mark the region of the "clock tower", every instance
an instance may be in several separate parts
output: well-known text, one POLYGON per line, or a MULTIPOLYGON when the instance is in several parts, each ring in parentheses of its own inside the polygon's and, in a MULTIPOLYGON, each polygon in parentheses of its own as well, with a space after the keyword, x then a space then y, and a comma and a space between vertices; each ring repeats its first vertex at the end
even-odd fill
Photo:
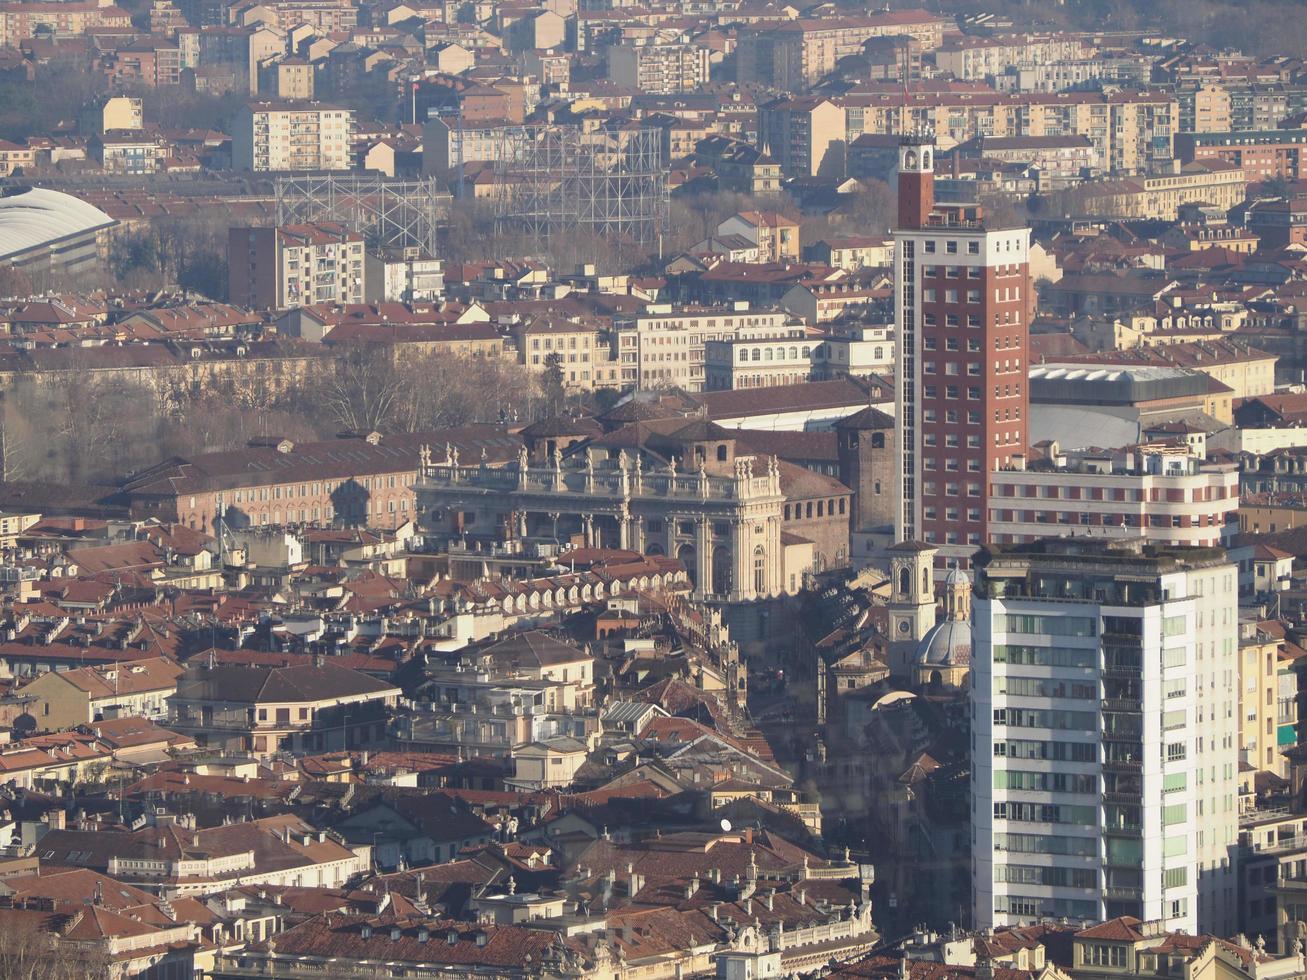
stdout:
POLYGON ((888 665, 893 676, 906 678, 910 673, 914 656, 921 641, 936 623, 936 607, 934 589, 934 563, 937 549, 929 544, 913 541, 903 541, 889 548, 891 581, 891 597, 888 605, 890 640, 888 665))

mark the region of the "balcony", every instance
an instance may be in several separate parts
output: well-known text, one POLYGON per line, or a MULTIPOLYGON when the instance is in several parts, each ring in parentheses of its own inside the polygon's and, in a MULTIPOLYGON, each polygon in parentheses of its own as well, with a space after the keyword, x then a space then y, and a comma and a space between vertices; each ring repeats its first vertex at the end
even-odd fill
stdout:
POLYGON ((1103 892, 1104 896, 1109 899, 1128 900, 1141 900, 1143 897, 1143 889, 1140 887, 1113 885, 1104 887, 1103 892))
POLYGON ((1102 797, 1104 803, 1113 803, 1138 804, 1141 802, 1142 794, 1138 789, 1134 791, 1123 791, 1103 792, 1102 797))
POLYGON ((1103 698, 1101 702, 1103 710, 1110 711, 1122 711, 1138 713, 1142 711, 1141 705, 1138 699, 1120 698, 1103 698))
POLYGON ((1102 767, 1105 772, 1113 772, 1136 773, 1142 771, 1142 762, 1133 760, 1106 760, 1102 763, 1102 767))
POLYGON ((1252 845, 1253 852, 1261 854, 1272 854, 1292 852, 1300 852, 1307 853, 1307 835, 1301 835, 1285 838, 1279 838, 1270 842, 1259 842, 1252 845))

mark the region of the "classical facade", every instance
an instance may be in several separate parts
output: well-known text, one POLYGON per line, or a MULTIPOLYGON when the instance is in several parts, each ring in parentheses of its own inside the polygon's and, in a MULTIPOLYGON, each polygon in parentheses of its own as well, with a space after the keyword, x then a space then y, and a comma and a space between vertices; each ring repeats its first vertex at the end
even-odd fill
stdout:
POLYGON ((802 574, 816 566, 847 561, 848 489, 838 482, 763 455, 745 454, 729 431, 702 419, 675 418, 636 422, 592 438, 527 440, 516 464, 501 468, 461 461, 456 447, 439 460, 423 450, 416 487, 418 521, 428 540, 475 541, 490 549, 514 549, 525 543, 553 543, 625 549, 677 558, 685 564, 697 598, 712 597, 734 601, 767 597, 802 586, 802 574), (833 534, 809 535, 787 528, 787 512, 791 521, 823 519, 833 534), (842 546, 834 537, 843 529, 842 546))

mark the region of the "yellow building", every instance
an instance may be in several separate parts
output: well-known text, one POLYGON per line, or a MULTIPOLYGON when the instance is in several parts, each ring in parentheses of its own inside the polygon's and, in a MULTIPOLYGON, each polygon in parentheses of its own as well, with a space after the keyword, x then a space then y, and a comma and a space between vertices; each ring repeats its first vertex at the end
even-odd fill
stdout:
POLYGON ((182 668, 170 659, 155 658, 124 663, 47 672, 24 687, 22 692, 37 699, 31 710, 40 729, 57 731, 91 723, 106 717, 141 717, 161 721, 167 717, 167 698, 174 693, 182 668))
POLYGON ((848 94, 839 100, 848 113, 848 140, 865 133, 890 134, 920 129, 935 132, 938 144, 944 149, 978 136, 1008 137, 1084 136, 1091 141, 1105 171, 1123 174, 1143 173, 1172 155, 1173 138, 1178 129, 1179 107, 1175 95, 1154 91, 1026 93, 965 93, 929 91, 904 94, 883 92, 848 94))
POLYGON ((1227 211, 1242 202, 1246 194, 1247 182, 1242 167, 1211 161, 1186 164, 1177 172, 1083 185, 1075 191, 1082 213, 1113 218, 1175 220, 1182 204, 1205 204, 1227 211))
POLYGON ((564 387, 570 390, 591 390, 597 388, 621 388, 621 366, 613 355, 611 333, 592 322, 577 322, 559 317, 535 317, 515 327, 520 362, 534 374, 541 374, 547 370, 552 360, 556 357, 564 387))
POLYGON ((1295 746, 1297 741, 1297 673, 1294 667, 1295 659, 1287 649, 1283 630, 1278 622, 1240 624, 1240 674, 1239 678, 1240 762, 1288 780, 1290 767, 1282 750, 1295 746))
POLYGON ((827 175, 842 172, 847 139, 846 114, 844 107, 831 99, 819 96, 778 99, 761 107, 758 113, 758 140, 763 151, 778 162, 783 172, 793 176, 827 175))

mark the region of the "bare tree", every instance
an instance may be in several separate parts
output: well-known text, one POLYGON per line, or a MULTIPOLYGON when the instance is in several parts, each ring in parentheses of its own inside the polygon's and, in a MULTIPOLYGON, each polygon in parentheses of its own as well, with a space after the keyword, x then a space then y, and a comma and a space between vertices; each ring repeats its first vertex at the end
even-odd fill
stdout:
POLYGON ((48 929, 60 926, 59 917, 28 910, 10 910, 0 922, 0 976, 7 980, 108 980, 110 973, 108 961, 100 949, 64 941, 48 929))
POLYGON ((350 431, 365 432, 388 428, 406 384, 396 368, 390 347, 360 344, 344 350, 338 358, 336 370, 322 380, 311 395, 317 401, 326 417, 336 425, 350 431))

